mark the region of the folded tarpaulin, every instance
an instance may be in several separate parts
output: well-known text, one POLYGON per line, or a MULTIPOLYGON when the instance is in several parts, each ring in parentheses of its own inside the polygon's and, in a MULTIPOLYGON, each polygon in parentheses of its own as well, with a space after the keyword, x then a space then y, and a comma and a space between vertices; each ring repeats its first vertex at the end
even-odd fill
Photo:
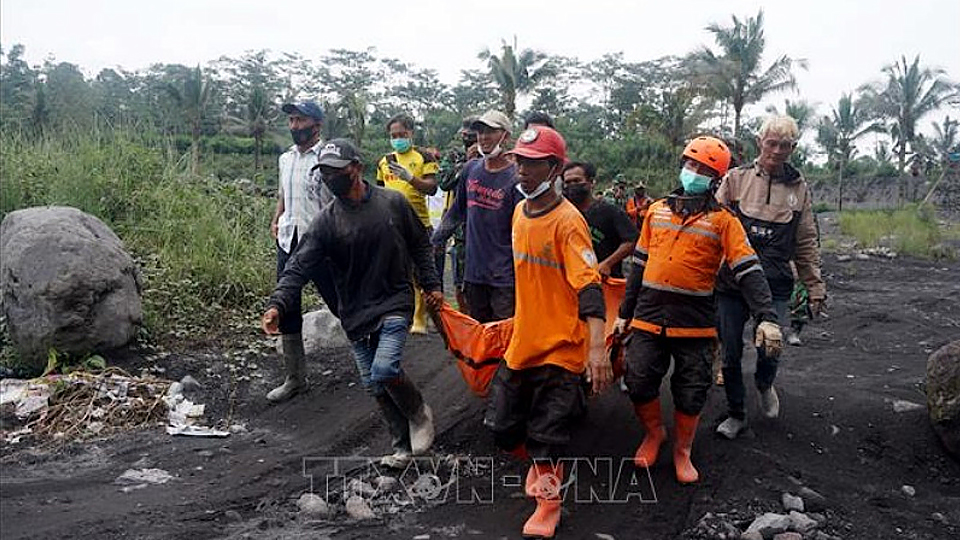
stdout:
MULTIPOLYGON (((471 391, 481 397, 485 397, 489 390, 489 386, 503 357, 512 336, 513 326, 513 318, 487 323, 481 323, 454 309, 445 302, 435 321, 443 336, 447 347, 458 360, 457 366, 471 391)), ((606 346, 610 360, 614 365, 614 377, 622 376, 622 357, 623 343, 619 336, 613 336, 613 327, 625 290, 625 280, 613 278, 604 279, 603 288, 607 313, 605 322, 606 346)))

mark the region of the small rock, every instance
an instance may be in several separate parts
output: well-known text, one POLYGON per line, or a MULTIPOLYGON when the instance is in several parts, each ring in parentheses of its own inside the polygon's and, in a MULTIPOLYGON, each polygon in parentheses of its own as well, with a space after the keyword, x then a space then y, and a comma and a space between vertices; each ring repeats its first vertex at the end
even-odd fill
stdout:
POLYGON ((758 531, 746 531, 740 535, 740 540, 764 540, 763 535, 758 531))
POLYGON ((804 512, 804 503, 802 498, 791 494, 784 491, 781 498, 784 509, 788 511, 793 511, 804 512))
POLYGON ((827 499, 824 496, 812 489, 807 487, 801 487, 797 494, 803 499, 806 510, 816 512, 824 511, 828 505, 827 499))
POLYGON ((794 532, 783 532, 785 533, 780 533, 773 536, 773 540, 802 540, 802 535, 798 533, 794 532))
POLYGON ((850 261, 852 257, 849 255, 838 255, 836 258, 838 262, 845 262, 850 261))
POLYGON ((327 517, 332 513, 328 503, 321 497, 312 493, 305 493, 299 497, 297 504, 301 513, 308 516, 317 517, 327 517))
POLYGON ((869 260, 870 258, 868 254, 864 253, 858 253, 854 256, 857 260, 864 261, 869 260))
POLYGON ((894 400, 892 405, 895 413, 902 413, 909 412, 917 410, 925 409, 924 405, 909 401, 905 400, 901 400, 897 399, 899 400, 894 400))
POLYGON ((611 535, 603 533, 595 533, 595 537, 599 540, 615 540, 615 537, 611 535))
POLYGON ((202 385, 193 377, 190 375, 186 375, 179 381, 183 391, 198 391, 202 389, 202 385))
POLYGON ((224 513, 224 517, 228 520, 234 522, 242 522, 242 517, 238 511, 234 510, 228 510, 224 513))
POLYGON ((935 521, 945 525, 949 524, 948 520, 945 515, 939 512, 935 512, 931 514, 931 518, 935 521))
POLYGON ((916 494, 916 490, 913 486, 909 485, 903 485, 901 488, 901 492, 908 497, 914 497, 916 494))
POLYGON ((361 497, 366 498, 372 497, 376 491, 376 489, 368 483, 355 478, 350 480, 347 487, 348 491, 361 497))
POLYGON ((808 513, 807 515, 811 518, 818 522, 822 522, 826 520, 826 516, 824 514, 820 513, 812 512, 814 513, 808 513))
POLYGON ((416 536, 415 537, 414 535, 413 540, 428 540, 432 537, 431 536, 430 534, 421 534, 416 536))
POLYGON ((352 518, 358 520, 365 520, 374 519, 377 517, 364 499, 358 496, 354 495, 347 500, 345 504, 345 508, 348 515, 352 518))
POLYGON ((395 478, 390 476, 378 476, 374 481, 375 486, 376 484, 377 490, 381 493, 387 493, 391 492, 399 485, 399 481, 395 478))
POLYGON ((198 456, 207 458, 211 458, 214 456, 214 452, 210 450, 200 450, 196 452, 198 456))
POLYGON ((805 534, 809 531, 817 527, 817 521, 798 511, 792 511, 789 513, 790 523, 791 521, 790 530, 805 534))
POLYGON ((769 538, 778 533, 785 532, 789 529, 791 522, 789 516, 775 513, 768 512, 756 518, 748 527, 747 532, 759 532, 765 538, 769 538))

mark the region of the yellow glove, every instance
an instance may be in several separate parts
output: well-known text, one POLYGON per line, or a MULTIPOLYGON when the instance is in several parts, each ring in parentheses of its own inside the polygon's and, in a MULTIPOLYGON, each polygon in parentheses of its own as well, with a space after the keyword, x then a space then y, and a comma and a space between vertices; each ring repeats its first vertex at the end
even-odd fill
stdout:
POLYGON ((783 343, 780 327, 775 323, 768 321, 763 321, 757 326, 755 338, 755 346, 759 348, 762 346, 767 357, 774 358, 778 357, 782 349, 783 343))

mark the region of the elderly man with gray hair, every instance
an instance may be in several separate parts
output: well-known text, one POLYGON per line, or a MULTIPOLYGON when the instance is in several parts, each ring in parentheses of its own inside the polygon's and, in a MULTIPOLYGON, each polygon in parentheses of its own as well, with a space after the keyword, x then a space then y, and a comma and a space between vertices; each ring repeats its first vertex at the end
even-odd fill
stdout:
MULTIPOLYGON (((799 131, 795 120, 788 116, 773 116, 764 121, 759 134, 759 157, 753 162, 729 171, 723 180, 716 194, 717 200, 735 212, 746 230, 749 240, 759 257, 772 294, 774 307, 781 321, 786 320, 787 305, 794 287, 794 278, 790 265, 791 261, 795 264, 799 278, 809 290, 811 312, 816 316, 821 312, 826 295, 826 287, 820 272, 819 236, 812 208, 810 189, 801 173, 787 161, 798 143, 799 131)), ((743 329, 749 317, 748 307, 729 270, 723 269, 719 276, 717 290, 718 328, 722 344, 724 385, 728 406, 728 416, 717 428, 718 433, 730 439, 736 438, 747 426, 745 410, 745 389, 742 377, 743 329)), ((755 381, 759 394, 762 416, 772 419, 778 417, 780 408, 779 397, 773 385, 777 372, 778 360, 758 348, 755 381)))

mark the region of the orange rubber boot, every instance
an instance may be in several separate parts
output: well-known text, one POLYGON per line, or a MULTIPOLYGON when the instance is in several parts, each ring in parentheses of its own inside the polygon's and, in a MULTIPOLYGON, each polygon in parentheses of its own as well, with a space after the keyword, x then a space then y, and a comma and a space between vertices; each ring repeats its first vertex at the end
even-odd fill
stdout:
POLYGON ((644 437, 635 454, 634 465, 640 468, 648 468, 656 462, 660 447, 666 438, 666 431, 662 423, 660 399, 657 398, 648 402, 634 405, 636 415, 645 431, 644 437))
POLYGON ((690 458, 692 446, 695 436, 700 415, 687 415, 676 411, 674 415, 675 427, 675 441, 673 451, 674 462, 677 480, 684 484, 693 483, 699 481, 699 473, 692 463, 690 458))
POLYGON ((524 538, 553 538, 561 516, 561 501, 559 490, 562 483, 563 474, 562 465, 542 464, 535 464, 530 468, 537 480, 534 489, 537 505, 534 512, 523 526, 522 534, 524 538))

